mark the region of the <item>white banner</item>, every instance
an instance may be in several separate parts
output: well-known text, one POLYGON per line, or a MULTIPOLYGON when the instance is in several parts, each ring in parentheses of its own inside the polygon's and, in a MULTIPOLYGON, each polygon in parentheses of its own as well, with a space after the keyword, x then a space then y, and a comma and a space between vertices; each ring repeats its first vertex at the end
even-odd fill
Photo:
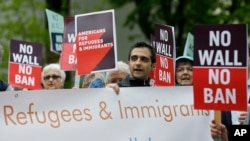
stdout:
POLYGON ((98 141, 102 140, 107 141, 181 141, 185 140, 190 141, 211 141, 209 124, 213 115, 213 111, 203 110, 194 110, 193 105, 193 91, 191 86, 181 86, 177 87, 161 87, 121 88, 119 96, 111 88, 81 89, 49 90, 17 91, 0 93, 0 125, 1 141, 68 141, 98 141))

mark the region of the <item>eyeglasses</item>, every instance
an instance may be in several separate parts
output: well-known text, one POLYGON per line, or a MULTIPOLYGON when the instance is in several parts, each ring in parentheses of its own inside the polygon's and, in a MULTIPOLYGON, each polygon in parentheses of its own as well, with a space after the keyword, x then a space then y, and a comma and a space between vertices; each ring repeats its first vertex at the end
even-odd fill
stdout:
POLYGON ((46 80, 50 80, 51 77, 53 80, 60 78, 61 78, 61 76, 55 75, 50 75, 46 76, 42 79, 46 80))

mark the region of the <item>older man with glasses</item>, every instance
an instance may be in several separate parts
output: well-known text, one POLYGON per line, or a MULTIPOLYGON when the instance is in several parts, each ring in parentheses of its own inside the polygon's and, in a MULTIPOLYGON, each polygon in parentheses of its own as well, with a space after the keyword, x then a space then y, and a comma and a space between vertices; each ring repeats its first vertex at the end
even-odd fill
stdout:
POLYGON ((56 63, 52 63, 52 64, 47 65, 43 68, 42 75, 42 82, 44 89, 60 89, 64 88, 64 84, 66 77, 66 73, 62 70, 60 69, 60 65, 56 63))

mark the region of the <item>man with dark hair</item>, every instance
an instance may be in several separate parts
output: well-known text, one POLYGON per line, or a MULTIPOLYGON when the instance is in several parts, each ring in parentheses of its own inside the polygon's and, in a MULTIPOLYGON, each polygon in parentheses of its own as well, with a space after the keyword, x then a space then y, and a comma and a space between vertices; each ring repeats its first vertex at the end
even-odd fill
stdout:
POLYGON ((151 71, 155 68, 156 60, 156 55, 153 47, 150 45, 144 42, 139 42, 135 44, 130 48, 128 58, 128 62, 130 73, 126 78, 117 84, 117 83, 106 84, 108 85, 105 87, 113 88, 118 95, 120 90, 119 87, 133 87, 150 86, 149 81, 150 83, 150 79, 149 76, 151 71))

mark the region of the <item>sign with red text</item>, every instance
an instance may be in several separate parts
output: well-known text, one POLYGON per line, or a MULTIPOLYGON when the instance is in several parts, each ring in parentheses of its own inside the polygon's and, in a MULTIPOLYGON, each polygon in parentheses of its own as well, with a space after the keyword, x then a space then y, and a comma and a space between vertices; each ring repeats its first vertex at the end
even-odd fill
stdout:
POLYGON ((77 15, 75 16, 76 30, 76 44, 77 52, 76 50, 77 58, 77 70, 79 75, 84 74, 88 74, 93 72, 97 72, 111 70, 116 69, 117 56, 116 33, 114 14, 114 10, 108 10, 104 11, 90 13, 77 15))
POLYGON ((193 69, 194 101, 194 105, 196 109, 202 109, 225 110, 247 110, 247 60, 248 56, 247 37, 247 25, 243 24, 231 24, 227 25, 196 25, 194 29, 194 62, 193 69))
POLYGON ((76 70, 77 60, 76 52, 75 35, 75 22, 74 17, 69 17, 65 18, 64 36, 63 40, 61 56, 60 57, 60 66, 62 70, 76 70))
POLYGON ((41 74, 42 66, 41 68, 42 63, 42 59, 41 55, 42 51, 42 45, 38 43, 35 43, 23 41, 14 40, 12 39, 10 43, 9 67, 9 74, 8 79, 10 84, 14 86, 19 88, 32 89, 40 89, 41 87, 41 74))
POLYGON ((47 18, 49 31, 50 43, 50 50, 55 53, 60 53, 62 49, 63 36, 64 28, 64 17, 58 13, 55 12, 48 9, 45 9, 46 14, 47 18))
POLYGON ((155 49, 156 53, 156 66, 154 70, 155 76, 154 81, 155 79, 155 86, 174 86, 175 84, 175 58, 175 42, 174 27, 166 25, 155 24, 155 34, 152 41, 152 45, 155 49))
POLYGON ((207 110, 195 110, 193 106, 193 91, 191 86, 186 87, 139 87, 121 88, 118 97, 112 89, 105 88, 93 89, 69 89, 47 90, 26 91, 14 92, 16 91, 0 92, 0 130, 1 134, 0 141, 102 141, 172 141, 212 141, 209 124, 213 115, 213 111, 207 110), (186 129, 192 128, 191 131, 186 129))

